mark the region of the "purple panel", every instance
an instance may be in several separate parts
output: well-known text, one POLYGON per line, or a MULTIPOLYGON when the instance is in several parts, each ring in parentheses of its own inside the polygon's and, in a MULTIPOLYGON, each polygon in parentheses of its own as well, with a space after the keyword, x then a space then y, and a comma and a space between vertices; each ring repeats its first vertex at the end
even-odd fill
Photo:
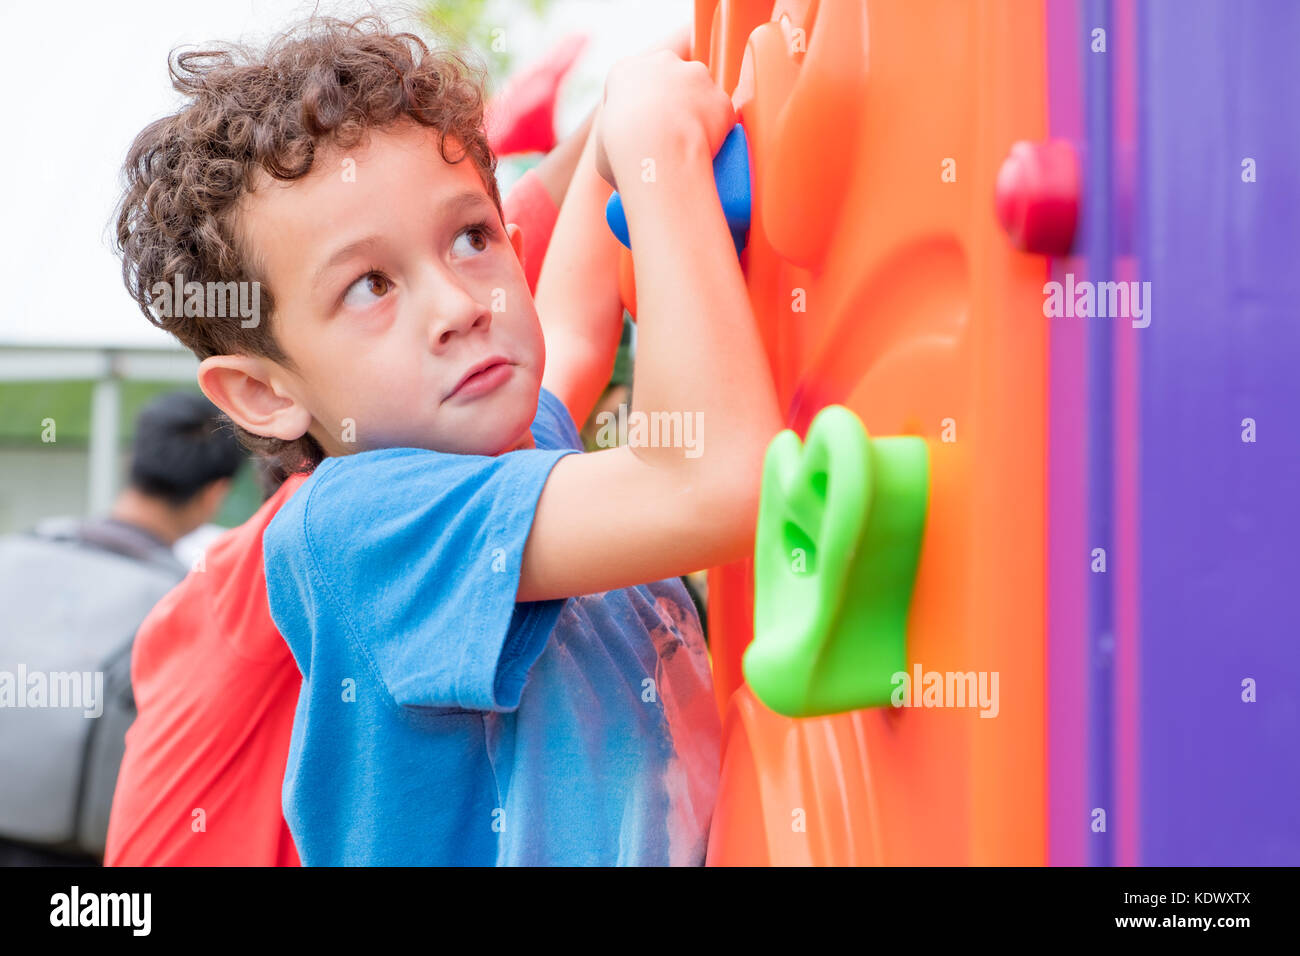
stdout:
POLYGON ((1140 62, 1138 240, 1141 279, 1152 282, 1152 319, 1140 342, 1141 408, 1141 801, 1140 855, 1142 864, 1300 864, 1300 624, 1295 594, 1300 573, 1300 309, 1300 110, 1300 73, 1294 64, 1300 5, 1284 0, 1235 3, 1210 0, 1153 0, 1139 5, 1140 62), (1242 680, 1257 681, 1257 703, 1242 702, 1242 680), (1256 421, 1257 442, 1242 442, 1243 417, 1256 421), (1257 183, 1242 182, 1242 161, 1256 162, 1257 183))
MULTIPOLYGON (((1047 632, 1047 764, 1048 864, 1078 866, 1088 861, 1089 811, 1086 798, 1087 744, 1085 700, 1089 685, 1085 639, 1087 565, 1079 557, 1087 554, 1085 528, 1085 338, 1083 322, 1059 317, 1050 321, 1050 387, 1048 411, 1047 632)), ((1047 52, 1050 136, 1081 146, 1084 139, 1080 58, 1085 44, 1077 0, 1047 0, 1047 52)), ((1063 283, 1067 272, 1082 276, 1085 270, 1081 258, 1067 257, 1053 260, 1051 279, 1063 283)))
MULTIPOLYGON (((1109 824, 1115 835, 1115 864, 1132 867, 1138 863, 1138 830, 1140 818, 1138 761, 1140 704, 1137 667, 1139 648, 1140 567, 1138 461, 1141 439, 1138 427, 1139 404, 1138 359, 1146 331, 1126 321, 1104 320, 1114 323, 1114 540, 1116 565, 1113 571, 1115 642, 1113 661, 1114 738, 1112 756, 1114 771, 1113 813, 1109 824)), ((1112 232, 1113 240, 1112 279, 1127 283, 1141 279, 1134 253, 1133 223, 1136 174, 1137 76, 1137 0, 1114 0, 1108 55, 1113 68, 1112 111, 1112 232)))
MULTIPOLYGON (((1115 835, 1114 727, 1115 577, 1121 574, 1126 556, 1117 552, 1114 519, 1115 404, 1113 354, 1115 338, 1112 319, 1085 318, 1087 345, 1087 468, 1086 549, 1103 548, 1107 557, 1107 572, 1087 574, 1086 644, 1088 651, 1088 760, 1087 799, 1089 808, 1104 808, 1109 818, 1107 829, 1089 834, 1088 859, 1092 865, 1106 866, 1115 863, 1115 835)), ((1088 50, 1083 65, 1086 170, 1078 248, 1087 259, 1089 280, 1097 282, 1114 280, 1113 118, 1114 47, 1108 40, 1106 52, 1088 50)), ((1084 0, 1082 30, 1086 38, 1097 28, 1111 35, 1114 31, 1109 0, 1084 0)))

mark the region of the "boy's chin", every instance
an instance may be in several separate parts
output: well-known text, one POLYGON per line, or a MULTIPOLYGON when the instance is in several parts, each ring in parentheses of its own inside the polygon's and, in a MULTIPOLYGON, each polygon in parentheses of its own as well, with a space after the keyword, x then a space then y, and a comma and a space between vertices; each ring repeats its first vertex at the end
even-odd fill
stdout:
POLYGON ((517 449, 534 447, 530 429, 537 413, 537 387, 530 397, 525 382, 513 388, 503 388, 498 394, 486 396, 461 410, 454 416, 442 415, 435 434, 425 431, 407 442, 409 446, 450 453, 493 456, 517 449))
POLYGON ((522 448, 533 447, 530 428, 531 418, 519 429, 500 427, 478 431, 471 435, 461 434, 454 440, 427 442, 420 445, 431 450, 462 454, 494 456, 522 448))

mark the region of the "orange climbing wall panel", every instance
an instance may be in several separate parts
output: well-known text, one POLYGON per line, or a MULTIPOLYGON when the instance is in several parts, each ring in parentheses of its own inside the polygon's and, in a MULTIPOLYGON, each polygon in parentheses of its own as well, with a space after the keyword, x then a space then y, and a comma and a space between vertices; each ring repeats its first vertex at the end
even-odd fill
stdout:
POLYGON ((1013 141, 1045 136, 1044 11, 1040 0, 697 0, 693 52, 732 95, 749 136, 754 209, 745 265, 749 289, 788 424, 803 435, 817 409, 838 402, 856 411, 872 435, 920 434, 930 442, 932 475, 930 510, 908 630, 908 664, 929 671, 998 672, 998 716, 982 719, 979 709, 879 709, 801 721, 770 713, 743 685, 741 657, 752 636, 752 568, 749 562, 710 571, 710 633, 719 705, 725 715, 723 778, 710 841, 712 864, 1039 864, 1045 861, 1044 754, 1044 424, 1046 329, 1042 314, 1044 261, 1013 251, 995 222, 992 197, 997 170, 1013 141))

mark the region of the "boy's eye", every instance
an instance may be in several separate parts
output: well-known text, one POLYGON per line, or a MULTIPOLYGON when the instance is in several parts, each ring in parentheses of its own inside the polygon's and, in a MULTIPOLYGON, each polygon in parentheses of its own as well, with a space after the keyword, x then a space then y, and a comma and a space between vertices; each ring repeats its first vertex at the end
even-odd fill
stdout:
POLYGON ((345 292, 343 300, 344 305, 356 308, 367 306, 392 291, 392 283, 385 274, 372 270, 352 284, 345 292))
POLYGON ((453 246, 453 250, 462 255, 473 255, 486 251, 490 243, 490 234, 485 223, 468 226, 457 238, 453 246), (468 246, 462 244, 468 242, 468 246))

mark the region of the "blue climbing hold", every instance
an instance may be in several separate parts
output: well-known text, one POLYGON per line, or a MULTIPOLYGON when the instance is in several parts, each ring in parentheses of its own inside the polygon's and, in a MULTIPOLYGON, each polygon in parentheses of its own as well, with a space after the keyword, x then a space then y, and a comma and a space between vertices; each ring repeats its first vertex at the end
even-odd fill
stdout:
MULTIPOLYGON (((746 245, 751 221, 751 186, 747 139, 743 127, 738 123, 727 136, 713 162, 714 178, 725 219, 731 232, 738 256, 746 245)), ((625 212, 619 193, 615 191, 609 198, 606 209, 606 219, 611 230, 621 243, 630 249, 630 240, 625 212)))

